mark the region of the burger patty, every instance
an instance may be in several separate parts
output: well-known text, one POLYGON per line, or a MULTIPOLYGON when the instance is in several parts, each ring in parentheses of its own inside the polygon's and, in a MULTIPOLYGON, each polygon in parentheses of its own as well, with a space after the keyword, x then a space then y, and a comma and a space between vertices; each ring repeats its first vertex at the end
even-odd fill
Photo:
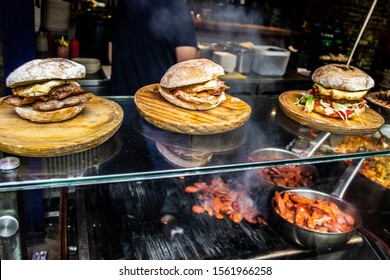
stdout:
POLYGON ((84 92, 84 91, 80 86, 73 84, 64 84, 66 85, 59 86, 52 89, 50 91, 48 95, 56 99, 62 99, 66 97, 84 92))
POLYGON ((191 102, 200 103, 205 102, 209 102, 215 97, 217 97, 221 95, 225 90, 229 89, 229 87, 225 85, 223 81, 218 81, 218 84, 216 89, 215 90, 211 89, 204 90, 199 92, 189 92, 184 90, 180 88, 177 88, 172 91, 172 94, 176 97, 184 101, 191 102))
POLYGON ((92 94, 88 92, 83 93, 67 97, 63 99, 57 100, 58 99, 53 99, 46 101, 38 101, 32 104, 32 106, 35 110, 40 111, 51 111, 73 106, 76 106, 87 102, 92 96, 92 94))
POLYGON ((92 94, 85 92, 80 86, 73 84, 65 84, 51 89, 47 95, 37 96, 25 97, 14 95, 8 96, 1 102, 7 104, 14 106, 19 107, 30 105, 36 110, 43 111, 50 111, 60 109, 65 107, 69 107, 78 105, 86 102, 91 98, 92 94))

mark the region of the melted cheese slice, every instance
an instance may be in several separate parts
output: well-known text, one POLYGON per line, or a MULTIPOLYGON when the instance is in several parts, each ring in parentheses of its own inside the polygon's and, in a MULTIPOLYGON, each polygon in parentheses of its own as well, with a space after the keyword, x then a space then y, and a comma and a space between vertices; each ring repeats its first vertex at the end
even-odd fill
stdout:
POLYGON ((79 86, 78 82, 73 81, 63 80, 51 80, 49 81, 25 86, 17 87, 12 89, 14 95, 25 97, 40 96, 45 95, 52 89, 58 86, 60 86, 64 84, 68 84, 70 83, 75 84, 79 86))
POLYGON ((218 81, 215 79, 208 81, 205 83, 201 84, 191 85, 186 87, 182 87, 182 91, 183 90, 187 92, 193 92, 195 93, 207 90, 216 90, 218 86, 218 81))
POLYGON ((316 83, 315 84, 319 91, 319 94, 324 96, 331 97, 334 99, 356 100, 358 100, 362 98, 367 94, 368 90, 351 92, 353 91, 346 91, 326 88, 316 83))

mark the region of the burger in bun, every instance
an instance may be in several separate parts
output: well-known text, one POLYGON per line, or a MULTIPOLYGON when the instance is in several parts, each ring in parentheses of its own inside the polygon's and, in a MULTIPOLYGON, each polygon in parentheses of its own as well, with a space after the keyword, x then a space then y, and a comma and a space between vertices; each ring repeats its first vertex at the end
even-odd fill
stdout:
POLYGON ((312 79, 314 83, 313 88, 303 95, 300 99, 295 102, 298 104, 305 104, 305 112, 315 112, 328 117, 340 118, 347 121, 350 118, 355 118, 364 113, 367 106, 364 98, 370 88, 374 87, 374 80, 367 74, 361 70, 355 67, 342 64, 330 64, 317 68, 312 75, 312 79))
POLYGON ((210 60, 201 58, 203 59, 197 59, 187 60, 176 64, 170 67, 160 81, 160 87, 159 91, 164 98, 171 103, 183 108, 193 110, 208 110, 216 107, 227 98, 224 91, 230 88, 217 78, 225 73, 223 67, 210 60))
POLYGON ((44 123, 60 122, 72 118, 81 112, 85 105, 94 94, 85 92, 75 80, 85 77, 86 71, 84 66, 68 59, 58 58, 48 58, 46 59, 37 59, 27 62, 16 69, 6 78, 6 86, 12 89, 13 94, 2 99, 2 103, 15 106, 15 110, 18 115, 23 118, 33 122, 44 123))

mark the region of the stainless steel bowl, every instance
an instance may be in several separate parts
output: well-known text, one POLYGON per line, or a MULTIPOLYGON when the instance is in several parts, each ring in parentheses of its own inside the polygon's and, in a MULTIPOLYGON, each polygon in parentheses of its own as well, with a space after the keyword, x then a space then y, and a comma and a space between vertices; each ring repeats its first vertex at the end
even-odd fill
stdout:
MULTIPOLYGON (((261 161, 282 160, 289 159, 300 158, 300 156, 294 153, 287 150, 276 148, 264 148, 253 151, 249 156, 248 159, 253 162, 261 161)), ((281 191, 289 189, 302 188, 307 188, 313 185, 317 180, 319 176, 318 170, 314 165, 308 164, 300 164, 296 165, 301 169, 301 171, 305 173, 312 174, 313 178, 313 182, 311 184, 304 186, 300 186, 288 187, 276 185, 274 182, 269 180, 263 176, 261 170, 256 170, 254 171, 258 177, 269 185, 275 187, 281 191)))
MULTIPOLYGON (((334 232, 330 233, 325 233, 311 230, 301 227, 282 218, 276 211, 275 207, 276 205, 275 198, 272 199, 272 207, 276 224, 281 235, 288 240, 307 248, 315 248, 321 250, 325 250, 337 248, 345 245, 354 234, 356 230, 361 224, 361 217, 357 210, 352 205, 337 197, 318 191, 307 189, 296 189, 287 191, 312 199, 319 197, 324 200, 333 202, 344 212, 352 216, 355 220, 354 226, 350 231, 338 233, 334 232)), ((284 192, 281 192, 282 197, 284 192)))
POLYGON ((262 148, 251 152, 248 158, 252 161, 259 161, 263 159, 268 159, 268 160, 272 159, 276 160, 291 159, 298 158, 300 157, 296 154, 287 150, 276 148, 262 148))

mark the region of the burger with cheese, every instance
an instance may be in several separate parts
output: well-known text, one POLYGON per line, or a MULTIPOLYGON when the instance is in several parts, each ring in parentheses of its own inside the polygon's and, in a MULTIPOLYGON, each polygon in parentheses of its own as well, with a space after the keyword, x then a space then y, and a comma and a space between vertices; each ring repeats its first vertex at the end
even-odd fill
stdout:
POLYGON ((13 95, 2 98, 2 103, 15 106, 15 110, 18 115, 23 118, 33 122, 44 123, 48 123, 64 121, 74 117, 80 113, 93 94, 84 91, 75 80, 85 77, 86 71, 84 66, 68 59, 58 58, 48 58, 46 59, 37 59, 27 62, 16 69, 6 78, 6 86, 12 89, 13 95))
POLYGON ((203 59, 194 59, 181 62, 170 67, 160 81, 160 87, 159 91, 164 98, 171 103, 183 108, 193 110, 208 110, 216 107, 227 98, 224 91, 230 88, 217 78, 225 73, 223 67, 210 60, 201 58, 203 59))
POLYGON ((328 117, 340 118, 346 120, 360 116, 365 110, 367 106, 364 98, 370 88, 374 87, 374 80, 367 74, 361 70, 355 67, 342 64, 330 64, 317 68, 312 75, 312 79, 314 83, 313 88, 306 93, 304 93, 300 99, 296 101, 296 104, 305 104, 305 112, 315 112, 328 117))

